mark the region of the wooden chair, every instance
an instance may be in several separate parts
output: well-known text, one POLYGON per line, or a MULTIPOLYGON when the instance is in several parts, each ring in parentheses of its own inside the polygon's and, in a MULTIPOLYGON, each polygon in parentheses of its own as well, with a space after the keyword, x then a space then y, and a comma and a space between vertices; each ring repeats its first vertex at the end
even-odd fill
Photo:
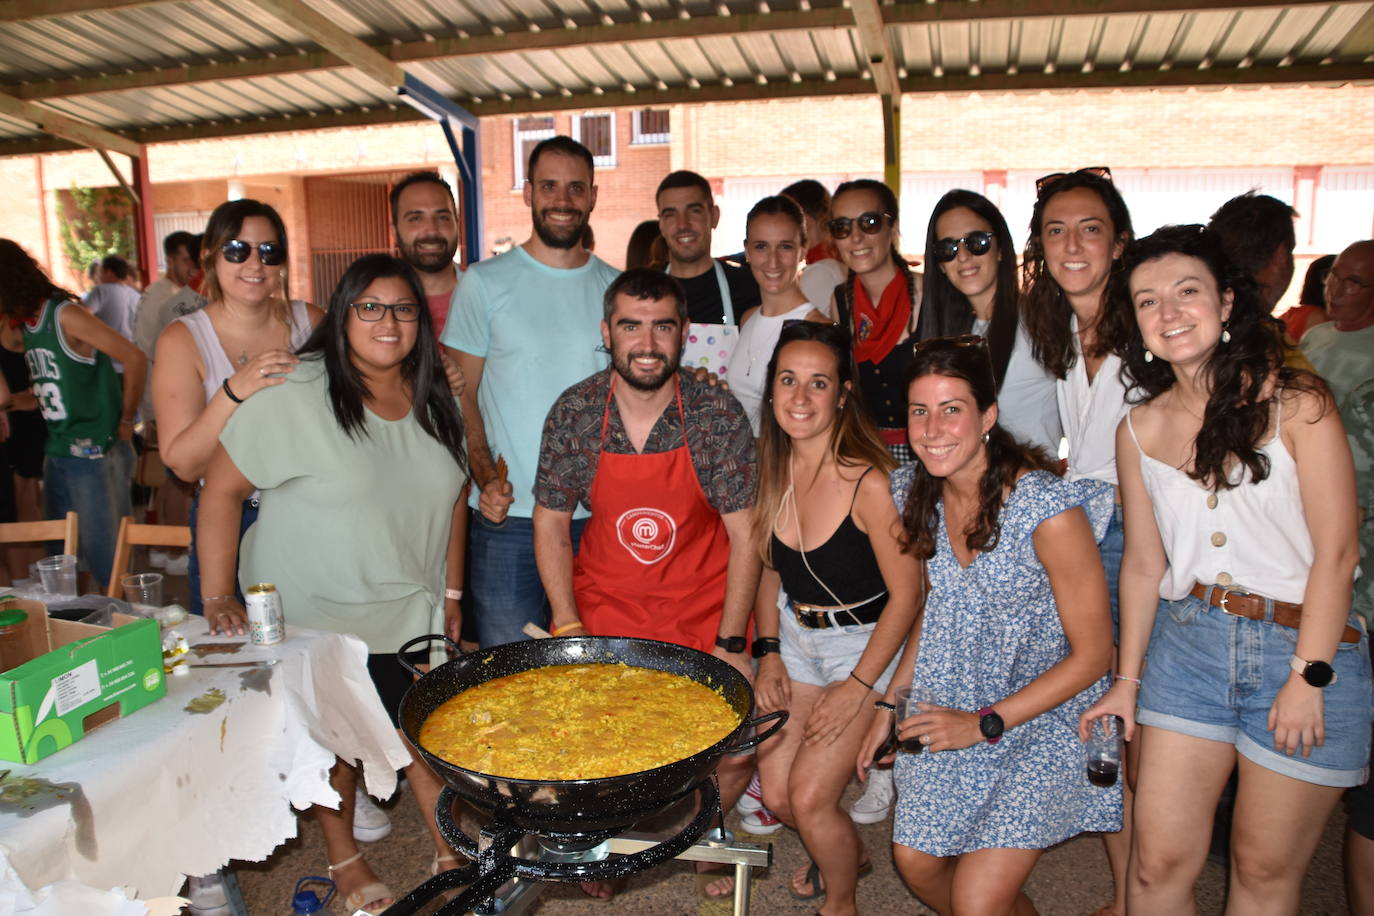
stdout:
POLYGON ((121 519, 107 592, 110 597, 123 598, 121 581, 128 573, 133 547, 138 546, 182 548, 189 548, 191 543, 191 531, 190 526, 146 524, 135 523, 130 515, 121 519))
POLYGON ((24 522, 0 523, 0 544, 12 544, 52 542, 60 541, 63 545, 63 554, 76 555, 79 543, 78 528, 78 516, 76 512, 68 512, 64 519, 24 522))

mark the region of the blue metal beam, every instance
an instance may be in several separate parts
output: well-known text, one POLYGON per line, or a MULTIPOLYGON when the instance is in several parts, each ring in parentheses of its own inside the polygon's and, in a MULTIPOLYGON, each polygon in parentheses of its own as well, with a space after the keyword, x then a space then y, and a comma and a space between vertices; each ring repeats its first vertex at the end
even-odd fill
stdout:
POLYGON ((478 118, 444 95, 407 72, 404 84, 396 90, 403 101, 439 123, 458 169, 462 186, 461 198, 465 248, 465 262, 471 264, 481 259, 483 242, 483 212, 480 161, 480 130, 478 118))

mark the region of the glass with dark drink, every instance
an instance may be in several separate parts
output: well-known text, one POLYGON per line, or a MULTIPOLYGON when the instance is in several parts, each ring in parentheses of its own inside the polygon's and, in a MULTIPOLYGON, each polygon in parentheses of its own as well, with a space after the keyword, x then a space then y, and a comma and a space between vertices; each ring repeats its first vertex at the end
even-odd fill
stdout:
POLYGON ((928 688, 917 686, 904 686, 896 689, 894 699, 896 710, 893 719, 891 740, 899 751, 910 753, 919 753, 924 747, 917 736, 904 740, 899 737, 898 730, 902 721, 921 712, 918 704, 936 705, 935 692, 928 688))
POLYGON ((1109 787, 1115 785, 1118 779, 1122 752, 1122 742, 1120 720, 1115 716, 1102 716, 1092 723, 1089 740, 1086 745, 1086 775, 1091 784, 1101 787, 1109 787))

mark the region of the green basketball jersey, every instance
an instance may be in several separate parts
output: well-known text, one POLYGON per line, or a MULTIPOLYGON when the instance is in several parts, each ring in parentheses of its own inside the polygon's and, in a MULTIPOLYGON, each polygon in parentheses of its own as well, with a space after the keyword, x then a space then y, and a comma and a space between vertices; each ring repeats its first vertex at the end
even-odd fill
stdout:
POLYGON ((122 399, 121 384, 107 355, 97 350, 91 357, 80 356, 67 345, 58 321, 58 313, 65 307, 82 308, 78 303, 55 298, 47 302, 31 320, 22 324, 25 358, 32 380, 32 389, 48 427, 46 454, 58 457, 100 458, 107 454, 117 435, 122 399))

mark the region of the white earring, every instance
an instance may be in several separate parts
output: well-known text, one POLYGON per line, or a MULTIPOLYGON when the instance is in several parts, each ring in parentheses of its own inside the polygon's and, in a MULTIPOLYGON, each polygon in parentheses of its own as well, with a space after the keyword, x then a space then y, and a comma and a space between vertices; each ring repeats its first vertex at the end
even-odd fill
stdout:
POLYGON ((1231 335, 1228 329, 1223 328, 1223 331, 1221 335, 1221 339, 1222 343, 1229 343, 1231 340, 1231 335))
POLYGON ((1147 347, 1144 351, 1144 361, 1148 363, 1153 361, 1154 355, 1147 347))

